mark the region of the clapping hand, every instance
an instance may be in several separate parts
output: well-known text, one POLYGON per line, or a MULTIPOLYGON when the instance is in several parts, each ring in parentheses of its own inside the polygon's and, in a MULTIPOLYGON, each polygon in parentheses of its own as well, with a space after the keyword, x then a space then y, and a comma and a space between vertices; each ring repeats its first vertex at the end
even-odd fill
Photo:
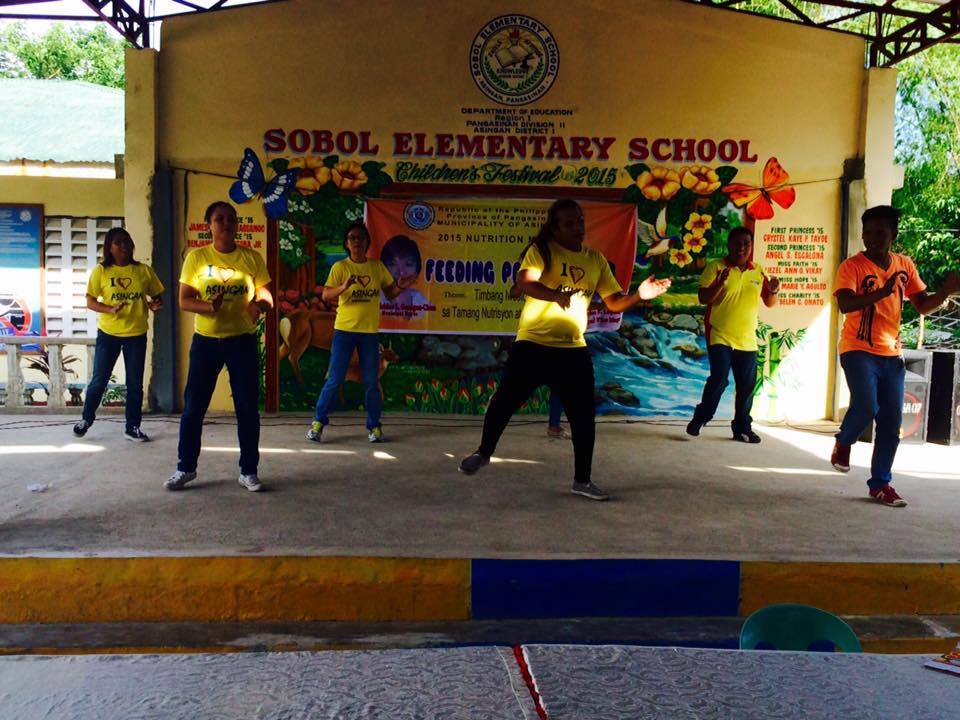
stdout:
POLYGON ((221 286, 221 288, 214 297, 210 300, 212 311, 215 313, 219 311, 222 306, 224 298, 224 290, 221 286))
POLYGON ((572 296, 577 290, 565 290, 557 289, 556 294, 555 301, 561 308, 566 309, 570 307, 571 299, 572 296))
POLYGON ((652 274, 640 283, 637 289, 637 293, 642 300, 651 300, 666 292, 672 284, 670 278, 657 279, 652 274))
POLYGON ((765 277, 766 282, 766 286, 767 292, 774 295, 778 293, 780 289, 780 280, 775 277, 765 277))
POLYGON ((127 301, 123 301, 111 307, 110 312, 115 315, 119 314, 123 309, 128 304, 127 301))
POLYGON ((155 297, 148 300, 147 303, 147 308, 151 311, 156 312, 163 308, 163 302, 162 297, 155 297))

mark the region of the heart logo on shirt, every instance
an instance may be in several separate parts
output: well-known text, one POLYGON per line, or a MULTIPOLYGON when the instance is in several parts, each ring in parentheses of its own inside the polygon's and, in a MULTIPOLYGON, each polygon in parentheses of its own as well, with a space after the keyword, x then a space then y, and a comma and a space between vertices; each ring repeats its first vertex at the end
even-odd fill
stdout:
POLYGON ((357 281, 363 288, 367 287, 371 280, 370 276, 364 275, 355 276, 357 281))
POLYGON ((585 275, 585 270, 582 268, 570 265, 572 266, 568 266, 570 277, 574 284, 577 284, 585 275))
POLYGON ((117 279, 117 283, 122 289, 126 290, 132 284, 132 279, 127 277, 121 277, 117 279))
POLYGON ((233 268, 217 267, 217 273, 220 279, 223 283, 227 282, 234 276, 235 272, 233 268))

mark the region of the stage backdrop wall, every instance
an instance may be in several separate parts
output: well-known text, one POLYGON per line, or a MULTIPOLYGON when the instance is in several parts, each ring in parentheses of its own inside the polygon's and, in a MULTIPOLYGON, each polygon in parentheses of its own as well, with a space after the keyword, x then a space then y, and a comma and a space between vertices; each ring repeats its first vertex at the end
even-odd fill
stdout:
MULTIPOLYGON (((282 336, 294 312, 331 313, 318 296, 347 224, 372 212, 366 200, 381 198, 415 205, 406 221, 413 234, 441 204, 478 196, 518 209, 526 199, 562 195, 627 205, 637 218, 632 282, 651 272, 673 278, 673 290, 651 312, 626 314, 616 331, 591 334, 600 412, 689 416, 707 375, 702 310, 696 300, 697 279, 707 260, 724 255, 726 232, 741 223, 756 227, 755 259, 785 283, 779 308, 761 311, 757 417, 800 419, 823 417, 829 410, 833 323, 829 285, 839 259, 840 177, 844 160, 858 155, 863 118, 864 48, 861 39, 678 2, 593 0, 498 2, 449 8, 442 3, 375 1, 349 5, 321 0, 295 1, 165 21, 158 66, 159 162, 210 178, 192 189, 177 241, 184 249, 197 208, 234 190, 241 216, 264 217, 276 231, 277 274, 279 363, 276 384, 282 409, 309 409, 322 382, 328 355, 321 341, 303 351, 298 382, 282 336)), ((387 410, 411 408, 453 412, 482 412, 510 343, 510 336, 474 335, 474 321, 465 315, 462 322, 386 335, 382 382, 387 410)), ((346 385, 342 406, 356 409, 362 394, 354 382, 346 385)), ((415 291, 431 298, 430 280, 422 272, 415 291)), ((181 377, 186 367, 187 343, 182 344, 181 377)), ((465 282, 459 291, 472 292, 481 286, 465 282)), ((470 255, 455 238, 448 245, 470 255)), ((527 409, 541 411, 540 395, 527 409)))

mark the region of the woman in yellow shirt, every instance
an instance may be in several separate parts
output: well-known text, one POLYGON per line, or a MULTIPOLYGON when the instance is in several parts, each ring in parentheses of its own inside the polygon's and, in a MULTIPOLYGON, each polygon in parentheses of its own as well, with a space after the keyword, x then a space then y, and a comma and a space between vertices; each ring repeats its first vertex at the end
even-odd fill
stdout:
POLYGON ((355 350, 358 356, 365 391, 366 425, 369 442, 381 442, 383 438, 380 420, 382 402, 379 386, 380 351, 377 337, 380 315, 380 292, 390 301, 415 283, 416 274, 399 275, 395 280, 382 261, 367 258, 370 241, 369 231, 361 221, 348 226, 342 244, 349 255, 332 266, 322 294, 323 301, 338 300, 327 378, 317 401, 314 419, 305 437, 311 441, 321 442, 324 427, 329 423, 328 411, 337 392, 345 380, 350 361, 355 350))
POLYGON ((73 426, 74 436, 83 437, 95 420, 96 413, 118 358, 123 353, 126 382, 125 414, 126 418, 125 438, 139 443, 150 439, 141 429, 148 311, 158 311, 162 306, 163 286, 151 267, 134 259, 134 241, 122 226, 108 230, 104 241, 103 257, 91 273, 86 290, 86 306, 98 313, 98 330, 92 376, 86 392, 81 420, 73 426))
POLYGON ((470 475, 488 463, 509 420, 536 387, 546 384, 560 400, 569 420, 575 459, 573 493, 594 500, 607 500, 609 496, 591 480, 592 458, 595 438, 594 375, 591 355, 584 339, 590 301, 598 293, 609 311, 622 312, 666 292, 670 285, 670 279, 656 280, 652 275, 644 280, 634 294, 623 293, 605 257, 599 252, 584 245, 585 230, 584 213, 574 200, 558 200, 549 208, 547 220, 524 254, 516 283, 526 297, 520 320, 517 338, 511 349, 499 387, 487 408, 480 447, 460 462, 460 470, 470 475))
POLYGON ((237 213, 228 202, 216 201, 204 213, 213 238, 213 244, 192 250, 185 259, 180 276, 179 301, 181 310, 195 314, 194 324, 195 330, 190 349, 188 375, 180 424, 177 471, 164 483, 167 490, 179 490, 197 477, 197 465, 201 447, 203 421, 223 366, 227 368, 237 421, 237 430, 240 449, 240 485, 253 493, 263 488, 258 478, 260 419, 258 408, 259 368, 256 328, 260 315, 272 307, 273 299, 268 287, 270 279, 264 260, 258 252, 236 244, 237 213))

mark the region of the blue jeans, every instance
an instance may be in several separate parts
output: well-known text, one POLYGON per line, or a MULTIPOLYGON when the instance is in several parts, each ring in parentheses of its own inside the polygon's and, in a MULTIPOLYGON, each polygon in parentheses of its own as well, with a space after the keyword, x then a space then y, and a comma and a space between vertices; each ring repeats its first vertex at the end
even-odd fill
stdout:
POLYGON ((548 427, 559 427, 561 424, 561 416, 563 412, 563 407, 557 395, 551 391, 549 399, 549 408, 548 427))
POLYGON ((314 420, 326 425, 329 421, 328 412, 338 391, 344 382, 354 350, 358 353, 361 375, 365 390, 365 406, 367 414, 367 429, 371 430, 380 425, 381 409, 381 397, 379 385, 380 353, 377 334, 334 330, 331 346, 327 378, 317 401, 314 420))
POLYGON ((259 369, 257 339, 253 333, 220 339, 204 336, 195 333, 190 347, 188 375, 184 398, 184 409, 180 423, 177 469, 184 472, 195 472, 200 454, 203 421, 215 388, 220 371, 226 364, 234 404, 240 453, 239 467, 242 474, 256 474, 259 460, 260 417, 258 409, 259 369))
POLYGON ((93 423, 117 360, 123 353, 126 381, 126 398, 125 403, 126 431, 140 426, 142 418, 143 386, 146 346, 146 334, 129 337, 114 336, 99 330, 97 336, 92 376, 86 392, 82 414, 82 418, 89 423, 93 423))
POLYGON ((710 373, 704 388, 701 403, 696 406, 693 419, 704 425, 713 418, 728 382, 728 377, 732 368, 735 384, 734 416, 731 426, 734 434, 752 432, 752 418, 750 414, 757 376, 756 351, 747 351, 735 350, 726 345, 714 344, 708 346, 710 373))
POLYGON ((845 445, 853 445, 872 421, 876 420, 870 478, 867 483, 871 489, 878 489, 888 484, 892 479, 892 466, 900 440, 905 374, 903 358, 876 355, 865 351, 849 351, 840 355, 840 361, 850 393, 850 404, 836 437, 837 441, 845 445))

